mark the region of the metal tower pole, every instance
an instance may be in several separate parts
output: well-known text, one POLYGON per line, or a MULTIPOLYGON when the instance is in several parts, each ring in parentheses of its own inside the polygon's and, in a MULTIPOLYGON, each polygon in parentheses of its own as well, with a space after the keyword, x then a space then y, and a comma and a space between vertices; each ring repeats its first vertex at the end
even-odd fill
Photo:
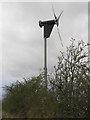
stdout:
POLYGON ((44 71, 45 83, 46 89, 47 87, 47 38, 44 38, 44 71))

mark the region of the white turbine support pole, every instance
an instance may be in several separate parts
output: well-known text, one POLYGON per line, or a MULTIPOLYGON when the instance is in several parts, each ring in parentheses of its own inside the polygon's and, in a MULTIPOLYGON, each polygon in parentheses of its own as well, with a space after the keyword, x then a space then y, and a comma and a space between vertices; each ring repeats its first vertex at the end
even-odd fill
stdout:
POLYGON ((47 87, 47 38, 44 38, 44 73, 45 83, 46 89, 47 87))

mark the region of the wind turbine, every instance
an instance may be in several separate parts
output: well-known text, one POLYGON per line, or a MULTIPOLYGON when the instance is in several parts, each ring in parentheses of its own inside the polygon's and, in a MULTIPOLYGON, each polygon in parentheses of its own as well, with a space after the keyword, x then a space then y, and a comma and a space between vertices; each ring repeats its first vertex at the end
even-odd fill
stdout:
POLYGON ((56 23, 58 33, 61 43, 62 47, 63 46, 62 42, 61 37, 58 26, 59 26, 59 20, 63 12, 63 10, 58 17, 59 18, 56 17, 53 6, 52 6, 54 17, 56 19, 45 21, 39 21, 39 25, 41 28, 44 27, 44 70, 45 84, 47 89, 47 38, 49 38, 53 28, 56 23))

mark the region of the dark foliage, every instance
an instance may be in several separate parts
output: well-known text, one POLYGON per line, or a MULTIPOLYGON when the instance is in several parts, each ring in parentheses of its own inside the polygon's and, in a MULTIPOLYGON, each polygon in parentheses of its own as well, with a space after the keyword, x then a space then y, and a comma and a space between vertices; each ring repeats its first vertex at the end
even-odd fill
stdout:
POLYGON ((36 77, 32 77, 31 79, 24 79, 24 82, 20 82, 18 81, 10 86, 5 86, 6 93, 3 99, 3 117, 13 117, 22 118, 20 117, 27 118, 33 118, 31 117, 38 118, 59 118, 57 117, 64 118, 86 118, 88 114, 88 92, 89 94, 88 87, 88 81, 90 70, 88 63, 89 63, 88 56, 88 52, 86 48, 87 48, 89 44, 85 45, 83 41, 79 41, 77 46, 74 45, 75 40, 73 39, 71 40, 71 44, 67 49, 66 54, 62 53, 64 52, 59 52, 61 53, 58 58, 58 62, 57 66, 53 67, 55 68, 55 72, 53 73, 53 77, 51 74, 48 78, 48 89, 46 89, 43 74, 40 74, 40 75, 36 77))

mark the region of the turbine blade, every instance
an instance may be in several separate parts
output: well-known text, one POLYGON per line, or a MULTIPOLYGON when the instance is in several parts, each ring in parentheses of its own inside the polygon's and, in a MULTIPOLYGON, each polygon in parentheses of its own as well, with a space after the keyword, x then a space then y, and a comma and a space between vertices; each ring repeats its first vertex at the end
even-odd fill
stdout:
POLYGON ((52 4, 52 8, 55 19, 57 20, 57 17, 56 17, 53 5, 52 4))
POLYGON ((63 45, 61 37, 58 26, 57 28, 58 34, 61 42, 62 48, 63 46, 63 45))
POLYGON ((62 11, 59 16, 58 18, 58 22, 60 18, 63 12, 64 11, 62 11))

